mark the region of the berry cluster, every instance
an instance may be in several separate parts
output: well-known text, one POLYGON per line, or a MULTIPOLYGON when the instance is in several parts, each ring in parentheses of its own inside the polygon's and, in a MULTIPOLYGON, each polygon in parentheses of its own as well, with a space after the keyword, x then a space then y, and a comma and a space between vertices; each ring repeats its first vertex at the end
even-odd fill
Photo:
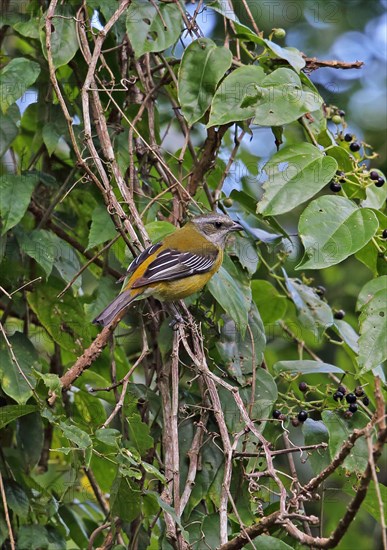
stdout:
POLYGON ((352 152, 357 152, 361 149, 361 145, 359 142, 354 140, 354 136, 352 134, 346 133, 344 136, 344 140, 349 143, 350 143, 349 148, 352 152))
POLYGON ((367 406, 369 405, 369 398, 365 394, 364 390, 361 386, 357 386, 354 391, 348 394, 346 389, 343 385, 339 385, 336 391, 333 395, 333 399, 338 402, 338 401, 342 401, 344 397, 349 406, 347 411, 345 413, 345 417, 349 418, 358 410, 358 406, 357 402, 358 398, 363 398, 362 400, 364 405, 367 406))
POLYGON ((377 171, 373 170, 370 173, 370 179, 374 181, 376 187, 381 187, 384 185, 385 181, 384 179, 377 171))

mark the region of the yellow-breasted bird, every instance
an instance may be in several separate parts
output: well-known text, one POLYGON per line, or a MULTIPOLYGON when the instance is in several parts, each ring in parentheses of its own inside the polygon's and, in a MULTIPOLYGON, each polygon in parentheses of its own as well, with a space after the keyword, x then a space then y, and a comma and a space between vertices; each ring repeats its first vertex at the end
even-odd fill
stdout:
POLYGON ((230 232, 243 230, 242 226, 224 215, 213 213, 196 217, 167 237, 162 241, 152 245, 135 258, 128 268, 127 277, 120 294, 94 319, 93 323, 107 326, 134 301, 152 296, 161 301, 172 302, 186 297, 201 290, 221 266, 226 240, 230 232))

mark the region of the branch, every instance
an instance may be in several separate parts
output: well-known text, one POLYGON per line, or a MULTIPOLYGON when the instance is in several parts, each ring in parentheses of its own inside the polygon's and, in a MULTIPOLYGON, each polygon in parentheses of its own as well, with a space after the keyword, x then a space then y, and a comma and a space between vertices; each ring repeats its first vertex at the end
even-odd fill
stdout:
POLYGON ((213 167, 217 153, 220 147, 222 139, 227 130, 232 124, 226 124, 221 126, 220 126, 218 130, 212 127, 207 129, 207 137, 204 143, 202 154, 200 159, 194 168, 190 178, 187 190, 190 196, 195 196, 198 187, 203 181, 205 173, 213 167))
MULTIPOLYGON (((100 355, 107 344, 114 330, 120 321, 125 312, 121 312, 111 324, 104 328, 98 335, 92 343, 77 360, 73 366, 60 378, 63 390, 68 390, 75 380, 82 374, 84 370, 88 369, 91 365, 100 355)), ((49 400, 49 404, 52 405, 56 399, 56 395, 54 393, 49 400)))
POLYGON ((319 60, 315 57, 309 57, 303 54, 302 56, 306 63, 306 67, 308 71, 312 71, 321 68, 329 68, 346 70, 351 69, 358 69, 363 68, 364 62, 360 61, 350 62, 346 62, 335 60, 319 60))

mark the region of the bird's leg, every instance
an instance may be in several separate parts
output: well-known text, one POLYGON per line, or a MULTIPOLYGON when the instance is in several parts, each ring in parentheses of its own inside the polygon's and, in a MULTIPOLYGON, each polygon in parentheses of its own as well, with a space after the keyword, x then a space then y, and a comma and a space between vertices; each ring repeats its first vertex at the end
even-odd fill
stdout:
POLYGON ((174 330, 178 330, 178 325, 184 323, 184 320, 182 316, 175 303, 171 302, 169 306, 173 316, 173 318, 169 324, 170 327, 174 330))

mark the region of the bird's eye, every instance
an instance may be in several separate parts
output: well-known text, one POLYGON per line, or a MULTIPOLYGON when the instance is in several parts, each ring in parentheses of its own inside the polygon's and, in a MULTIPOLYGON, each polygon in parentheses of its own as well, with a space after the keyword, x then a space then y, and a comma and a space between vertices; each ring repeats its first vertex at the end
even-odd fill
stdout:
POLYGON ((220 229, 222 226, 223 225, 222 222, 218 221, 216 222, 214 222, 214 226, 218 229, 220 229))

